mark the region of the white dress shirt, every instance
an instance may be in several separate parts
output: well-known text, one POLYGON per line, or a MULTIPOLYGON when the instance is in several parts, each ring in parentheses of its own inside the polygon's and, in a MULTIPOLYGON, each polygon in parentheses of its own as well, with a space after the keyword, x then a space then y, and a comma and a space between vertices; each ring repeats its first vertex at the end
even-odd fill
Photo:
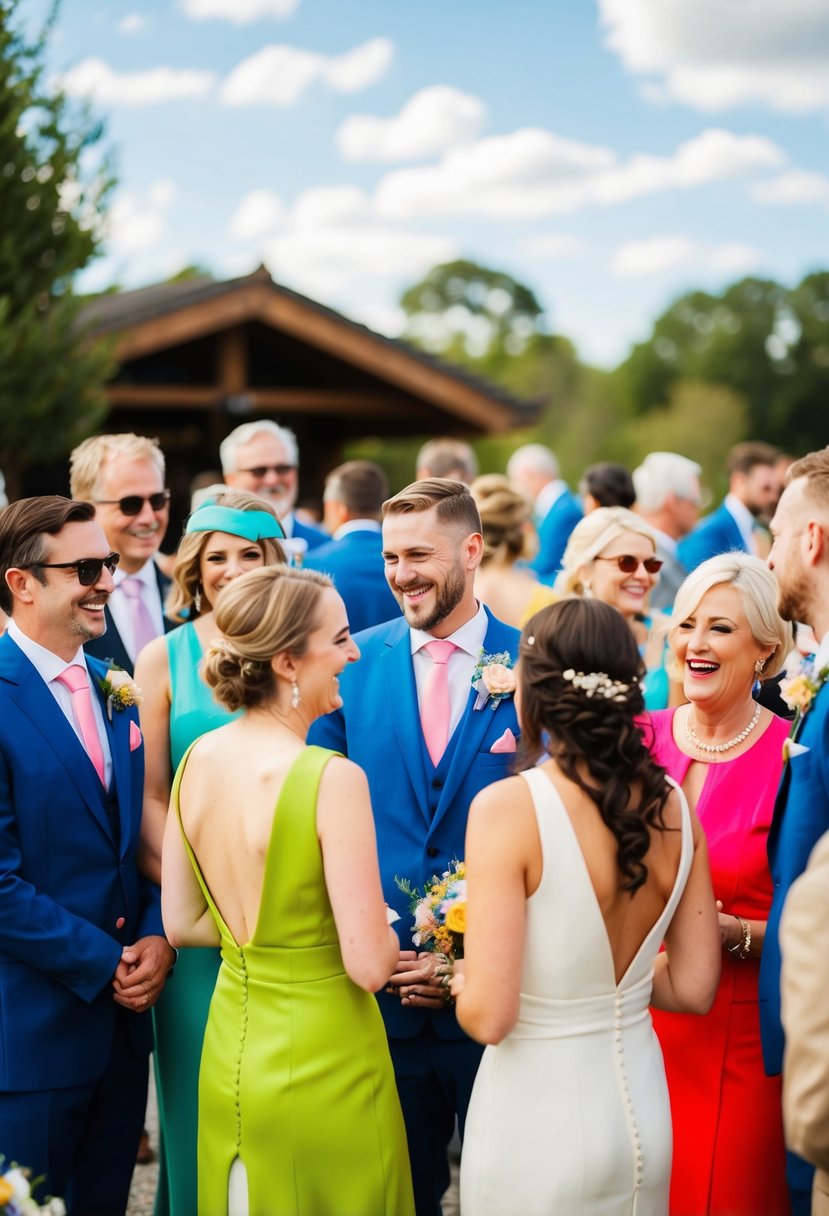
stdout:
POLYGON ((567 484, 563 479, 557 478, 546 484, 539 493, 534 504, 534 513, 537 521, 542 522, 558 499, 569 490, 567 484))
POLYGON ((63 713, 82 745, 86 749, 74 712, 71 691, 57 679, 72 665, 82 666, 86 670, 92 692, 91 699, 105 766, 105 784, 108 789, 112 776, 112 759, 100 700, 93 690, 94 679, 87 666, 85 653, 82 646, 69 663, 34 641, 25 634, 12 618, 9 622, 7 633, 34 666, 54 697, 63 713))
POLYGON ((372 519, 353 519, 346 522, 336 529, 332 537, 333 540, 339 540, 350 533, 356 531, 367 532, 365 531, 381 532, 381 525, 379 521, 372 519))
POLYGON ((754 535, 755 521, 754 517, 747 507, 735 495, 728 493, 724 500, 724 505, 736 522, 748 553, 757 555, 757 543, 754 535))
POLYGON ((445 640, 453 642, 457 648, 449 657, 447 668, 450 699, 450 713, 449 736, 450 740, 466 708, 471 690, 472 675, 479 660, 488 625, 488 619, 483 605, 479 603, 477 613, 456 631, 445 639, 436 639, 431 633, 410 629, 411 648, 419 707, 426 681, 434 663, 424 648, 428 643, 437 640, 445 640))
POLYGON ((150 558, 138 571, 131 575, 119 567, 115 569, 113 576, 115 587, 108 601, 108 606, 115 626, 127 652, 134 665, 137 657, 137 652, 134 641, 131 611, 128 597, 120 588, 125 578, 130 577, 140 582, 142 600, 149 613, 156 632, 155 637, 164 633, 163 607, 158 584, 157 569, 154 561, 150 558))

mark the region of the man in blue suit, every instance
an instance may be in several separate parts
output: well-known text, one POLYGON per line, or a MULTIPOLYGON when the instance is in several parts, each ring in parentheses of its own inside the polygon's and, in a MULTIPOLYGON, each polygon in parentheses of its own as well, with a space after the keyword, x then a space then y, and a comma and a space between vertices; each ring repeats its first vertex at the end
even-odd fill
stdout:
MULTIPOLYGON (((829 560, 829 446, 794 463, 771 525, 773 543, 768 562, 778 580, 779 610, 784 618, 809 624, 819 641, 818 653, 806 674, 812 698, 796 721, 768 839, 769 861, 774 888, 761 959, 759 989, 761 1028, 766 1073, 774 1076, 782 1071, 784 1040, 780 1014, 780 918, 790 887, 805 869, 813 846, 829 828, 829 560)), ((813 1168, 802 1159, 789 1152, 787 1167, 794 1216, 809 1216, 813 1168)))
POLYGON ((324 521, 332 539, 308 553, 303 566, 329 574, 345 603, 351 632, 355 633, 399 616, 399 607, 385 579, 380 520, 383 502, 388 496, 388 483, 385 472, 379 465, 367 460, 354 460, 337 467, 327 476, 323 495, 324 521))
POLYGON ((558 462, 553 452, 542 444, 530 444, 517 449, 507 463, 507 475, 516 488, 530 498, 534 505, 534 517, 538 534, 539 550, 531 566, 541 581, 551 585, 561 566, 563 556, 570 534, 583 515, 582 506, 560 477, 558 462))
POLYGON ((381 873, 386 901, 400 914, 401 962, 386 991, 379 995, 408 1135, 418 1216, 437 1216, 449 1179, 447 1149, 457 1115, 461 1130, 482 1049, 460 1030, 430 954, 417 955, 412 948, 412 913, 395 879, 405 879, 422 891, 429 878, 463 857, 468 806, 480 789, 510 773, 518 730, 512 694, 488 696, 471 685, 482 666, 515 662, 519 633, 495 619, 474 597, 474 576, 481 559, 483 541, 477 508, 465 485, 442 478, 417 481, 383 504, 383 552, 387 581, 405 616, 357 636, 363 658, 340 675, 344 708, 315 724, 309 740, 344 752, 367 772, 375 815, 381 873))
POLYGON ((220 446, 220 458, 224 481, 228 486, 259 494, 268 500, 276 511, 284 530, 287 543, 281 542, 296 564, 302 564, 306 553, 327 542, 331 538, 323 530, 302 522, 293 512, 298 492, 299 450, 294 432, 268 419, 263 419, 240 425, 224 439, 220 446))
POLYGON ((0 1144, 7 1159, 30 1167, 46 1192, 63 1196, 70 1216, 115 1216, 125 1210, 144 1114, 152 1033, 147 1013, 159 995, 175 956, 163 936, 158 888, 139 877, 136 860, 142 806, 143 744, 130 691, 108 697, 102 688, 108 668, 84 654, 82 644, 104 631, 104 607, 113 587, 112 571, 117 562, 89 504, 55 496, 17 501, 0 515, 0 606, 12 619, 0 642, 0 1043, 0 1144))
POLYGON ((777 450, 767 444, 753 441, 739 444, 730 450, 727 460, 729 491, 720 507, 701 521, 692 532, 678 543, 678 557, 688 574, 709 557, 734 550, 754 554, 758 553, 755 531, 758 520, 768 520, 775 508, 779 494, 779 475, 775 467, 778 456, 777 450))

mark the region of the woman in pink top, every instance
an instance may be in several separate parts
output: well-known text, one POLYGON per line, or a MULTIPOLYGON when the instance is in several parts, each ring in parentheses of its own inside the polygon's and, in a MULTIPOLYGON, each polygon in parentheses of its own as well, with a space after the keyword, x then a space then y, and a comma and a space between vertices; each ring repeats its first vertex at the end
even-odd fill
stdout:
POLYGON ((772 890, 765 848, 790 724, 753 701, 753 682, 778 672, 790 647, 790 629, 777 614, 774 577, 758 558, 731 552, 705 561, 681 586, 675 602, 670 637, 689 704, 650 714, 653 756, 682 787, 707 836, 715 896, 718 902, 723 953, 721 979, 713 1008, 705 1017, 653 1012, 654 1024, 663 1049, 672 1111, 674 1146, 670 1209, 672 1216, 778 1216, 789 1213, 782 1123, 780 1078, 764 1075, 759 1031, 758 972, 772 890))

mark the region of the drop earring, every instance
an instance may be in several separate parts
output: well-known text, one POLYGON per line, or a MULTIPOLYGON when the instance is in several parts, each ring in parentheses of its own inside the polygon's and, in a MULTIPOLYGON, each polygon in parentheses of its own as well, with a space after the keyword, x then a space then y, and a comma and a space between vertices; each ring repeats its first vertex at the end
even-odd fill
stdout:
POLYGON ((754 669, 755 673, 759 676, 761 675, 764 669, 767 660, 764 658, 759 658, 755 664, 754 669))
POLYGON ((196 613, 199 614, 201 610, 202 594, 200 585, 197 585, 193 599, 193 605, 196 613))
POLYGON ((293 681, 291 687, 291 705, 293 709, 297 709, 300 705, 301 699, 300 691, 296 682, 297 681, 293 681))

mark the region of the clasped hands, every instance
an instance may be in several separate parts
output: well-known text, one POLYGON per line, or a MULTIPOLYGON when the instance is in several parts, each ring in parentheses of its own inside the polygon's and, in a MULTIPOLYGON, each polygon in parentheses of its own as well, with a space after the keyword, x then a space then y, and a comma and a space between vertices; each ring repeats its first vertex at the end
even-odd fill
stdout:
POLYGON ((151 935, 142 938, 132 945, 124 948, 112 982, 115 1002, 133 1012, 145 1012, 156 1003, 175 960, 175 952, 163 936, 151 935))
POLYGON ((452 966, 442 955, 427 951, 401 950, 396 971, 390 978, 385 989, 387 993, 399 996, 402 1005, 435 1010, 444 1008, 452 1000, 448 984, 448 976, 452 966))

